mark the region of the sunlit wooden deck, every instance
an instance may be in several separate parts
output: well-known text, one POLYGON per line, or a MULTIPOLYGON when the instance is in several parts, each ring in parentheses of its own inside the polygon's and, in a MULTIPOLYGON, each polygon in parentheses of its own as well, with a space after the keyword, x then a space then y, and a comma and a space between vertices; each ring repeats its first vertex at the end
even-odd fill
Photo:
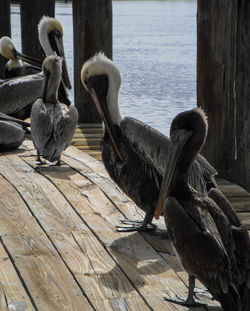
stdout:
POLYGON ((103 128, 101 123, 94 123, 90 124, 78 124, 72 141, 72 145, 98 160, 101 160, 101 152, 100 148, 101 140, 103 136, 103 128))
MULTIPOLYGON (((178 264, 168 240, 162 238, 161 233, 164 228, 163 220, 160 220, 158 233, 117 233, 115 227, 123 217, 141 219, 143 215, 125 195, 121 193, 111 181, 104 169, 102 163, 73 147, 68 147, 62 158, 64 164, 60 167, 48 167, 36 168, 35 153, 31 140, 26 140, 22 146, 14 152, 2 153, 0 157, 0 189, 1 195, 0 234, 0 310, 52 310, 136 310, 191 310, 165 301, 163 297, 187 296, 187 275, 178 264)), ((209 310, 219 310, 217 303, 198 294, 200 299, 210 305, 209 310)), ((222 180, 221 183, 230 196, 234 191, 227 182, 222 180)), ((246 211, 242 204, 241 209, 242 216, 246 211)), ((204 308, 197 308, 193 310, 204 310, 204 308)))

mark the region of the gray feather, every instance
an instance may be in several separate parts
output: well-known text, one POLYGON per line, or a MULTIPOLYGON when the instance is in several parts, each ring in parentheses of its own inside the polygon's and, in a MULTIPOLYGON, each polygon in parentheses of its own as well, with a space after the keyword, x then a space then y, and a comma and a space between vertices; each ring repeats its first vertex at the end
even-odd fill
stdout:
MULTIPOLYGON (((144 161, 152 165, 148 167, 153 167, 157 170, 159 174, 163 176, 165 172, 167 159, 166 155, 169 151, 170 145, 170 140, 169 138, 153 128, 133 118, 126 117, 121 121, 120 127, 123 133, 127 138, 130 142, 134 150, 142 159, 144 161)), ((204 179, 206 178, 215 184, 214 177, 217 173, 215 169, 208 162, 202 155, 198 155, 196 160, 192 166, 190 170, 189 179, 190 184, 197 190, 203 193, 203 194, 207 194, 206 180, 204 179)))
POLYGON ((38 98, 42 96, 43 79, 44 79, 43 73, 29 75, 21 77, 5 80, 0 80, 0 111, 7 114, 11 114, 16 112, 20 110, 30 104, 34 103, 38 98))

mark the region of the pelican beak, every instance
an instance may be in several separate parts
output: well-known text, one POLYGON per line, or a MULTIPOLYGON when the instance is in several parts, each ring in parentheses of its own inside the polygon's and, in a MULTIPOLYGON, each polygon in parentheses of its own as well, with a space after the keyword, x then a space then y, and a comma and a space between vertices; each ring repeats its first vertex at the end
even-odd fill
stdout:
POLYGON ((62 36, 58 31, 52 31, 48 34, 49 38, 49 39, 52 49, 56 52, 57 56, 61 57, 62 59, 62 78, 63 82, 68 89, 70 89, 72 88, 68 72, 66 60, 64 50, 64 48, 62 36))
POLYGON ((117 140, 116 135, 114 130, 113 125, 110 119, 109 114, 108 112, 105 113, 103 108, 95 91, 92 87, 89 91, 90 94, 93 100, 104 123, 110 137, 114 151, 118 159, 122 161, 122 158, 116 143, 117 140))
POLYGON ((168 154, 166 155, 167 157, 165 174, 162 183, 158 200, 154 216, 157 220, 162 213, 164 206, 165 201, 167 198, 169 194, 169 187, 171 183, 174 172, 183 147, 192 134, 192 132, 184 130, 178 130, 178 131, 175 136, 171 142, 168 154))
POLYGON ((42 70, 42 65, 43 61, 32 57, 25 54, 21 53, 16 50, 13 51, 13 52, 16 58, 21 59, 21 60, 30 64, 42 70))
POLYGON ((10 121, 15 122, 21 125, 28 127, 30 127, 30 123, 26 122, 22 120, 18 119, 15 118, 0 112, 0 120, 3 121, 10 121))

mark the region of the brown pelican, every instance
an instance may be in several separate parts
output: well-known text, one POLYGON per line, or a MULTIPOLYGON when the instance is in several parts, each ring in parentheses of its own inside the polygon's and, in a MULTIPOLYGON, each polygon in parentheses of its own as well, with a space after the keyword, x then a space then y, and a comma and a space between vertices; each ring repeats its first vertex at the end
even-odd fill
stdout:
POLYGON ((57 19, 47 16, 43 16, 40 21, 38 25, 38 30, 39 40, 45 54, 45 56, 54 55, 56 52, 56 55, 61 57, 63 64, 62 68, 63 74, 63 79, 62 81, 67 88, 70 89, 72 88, 69 77, 68 72, 66 60, 64 51, 63 40, 63 29, 61 23, 57 19))
MULTIPOLYGON (((40 44, 43 50, 45 57, 51 55, 55 54, 63 58, 63 82, 68 89, 72 89, 68 73, 64 50, 63 41, 63 30, 62 26, 58 20, 51 17, 43 16, 39 22, 38 27, 38 33, 40 44)), ((41 72, 42 61, 19 52, 15 47, 14 44, 10 38, 5 36, 0 39, 0 52, 4 58, 10 59, 9 60, 6 65, 5 72, 5 78, 11 78, 19 76, 41 72), (27 62, 28 63, 23 63, 22 61, 27 62)))
MULTIPOLYGON (((22 75, 30 73, 33 69, 34 74, 22 77, 22 79, 18 78, 7 80, 0 80, 0 111, 11 115, 21 119, 24 119, 30 116, 31 107, 35 100, 40 97, 42 93, 43 77, 42 71, 37 69, 42 67, 42 61, 21 53, 17 51, 10 38, 6 37, 2 37, 0 41, 0 50, 3 56, 10 58, 11 67, 13 68, 12 75, 15 67, 15 74, 22 75), (21 62, 22 61, 28 62, 31 66, 21 62), (27 68, 29 72, 25 72, 27 68)), ((54 18, 44 17, 40 21, 38 27, 39 40, 46 56, 57 54, 59 56, 63 58, 62 75, 62 80, 59 89, 59 97, 60 101, 68 105, 71 105, 65 88, 71 89, 71 85, 68 73, 64 50, 62 36, 63 38, 63 32, 61 24, 54 18)))
MULTIPOLYGON (((118 102, 118 95, 121 82, 121 76, 119 70, 112 61, 107 58, 103 53, 99 53, 84 64, 82 68, 81 75, 82 82, 86 89, 90 93, 105 124, 105 134, 102 143, 102 158, 105 166, 110 176, 116 183, 140 208, 146 212, 143 222, 123 221, 130 225, 125 228, 118 226, 118 231, 135 231, 152 229, 152 221, 159 194, 160 187, 163 175, 165 171, 165 153, 168 152, 169 144, 168 138, 151 127, 139 121, 132 118, 128 118, 122 119, 119 109, 118 102)), ((206 186, 205 178, 210 181, 212 176, 217 173, 202 156, 198 156, 197 161, 195 161, 190 177, 194 186, 202 191, 206 191, 206 186)))
POLYGON ((25 137, 26 129, 27 126, 30 126, 30 124, 21 120, 16 119, 2 113, 0 113, 0 133, 1 131, 0 140, 0 151, 4 151, 6 150, 18 148, 22 143, 25 137))
MULTIPOLYGON (((41 68, 34 66, 31 65, 22 61, 22 59, 26 59, 25 55, 18 52, 15 47, 10 37, 4 36, 0 39, 0 51, 1 55, 10 60, 5 64, 4 78, 12 78, 14 77, 37 73, 41 72, 41 68)), ((36 63, 36 65, 39 65, 39 62, 35 62, 33 58, 28 57, 28 61, 32 61, 36 63)))
POLYGON ((31 132, 34 145, 37 150, 38 161, 41 165, 42 163, 40 156, 52 162, 57 161, 57 165, 60 165, 60 161, 61 153, 65 150, 72 140, 78 119, 78 113, 75 107, 71 105, 68 106, 58 101, 58 90, 61 78, 62 70, 62 60, 56 56, 48 56, 44 61, 43 66, 43 70, 45 77, 45 81, 42 95, 42 99, 39 99, 33 104, 31 114, 31 132))
POLYGON ((195 303, 193 297, 194 277, 198 278, 209 290, 215 299, 220 302, 224 311, 250 311, 250 242, 247 230, 242 225, 231 205, 218 189, 211 189, 207 196, 202 194, 191 187, 188 181, 188 173, 193 162, 204 143, 207 133, 207 121, 204 113, 201 109, 197 108, 190 111, 183 112, 176 116, 171 125, 170 136, 172 144, 167 155, 166 172, 163 179, 155 217, 158 217, 164 208, 166 226, 174 248, 184 268, 189 273, 189 294, 186 302, 171 300, 178 303, 191 305, 195 303))

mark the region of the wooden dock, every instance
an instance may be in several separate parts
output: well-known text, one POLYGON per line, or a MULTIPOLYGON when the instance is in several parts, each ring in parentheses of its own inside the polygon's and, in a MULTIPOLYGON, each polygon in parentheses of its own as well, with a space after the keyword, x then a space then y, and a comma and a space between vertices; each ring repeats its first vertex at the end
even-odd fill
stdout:
POLYGON ((98 160, 101 160, 101 152, 100 148, 101 140, 103 136, 103 128, 101 123, 90 123, 86 124, 78 124, 72 141, 72 145, 98 160))
MULTIPOLYGON (((126 217, 132 219, 143 219, 143 214, 114 184, 107 175, 102 163, 73 147, 69 147, 62 157, 63 165, 59 167, 53 166, 36 167, 34 146, 30 140, 26 140, 17 151, 0 154, 0 182, 1 202, 0 231, 0 310, 16 310, 20 311, 89 310, 124 310, 142 311, 147 310, 192 310, 165 301, 163 297, 187 296, 187 275, 179 265, 168 240, 161 237, 165 227, 162 219, 157 223, 160 229, 155 233, 117 233, 114 226, 126 217)), ((239 215, 250 229, 249 219, 245 215, 250 211, 249 195, 242 194, 241 190, 224 180, 220 180, 223 189, 239 208, 239 215)), ((207 310, 220 310, 218 303, 201 295, 196 295, 210 306, 207 310)), ((196 308, 193 310, 206 310, 203 308, 196 308)))

